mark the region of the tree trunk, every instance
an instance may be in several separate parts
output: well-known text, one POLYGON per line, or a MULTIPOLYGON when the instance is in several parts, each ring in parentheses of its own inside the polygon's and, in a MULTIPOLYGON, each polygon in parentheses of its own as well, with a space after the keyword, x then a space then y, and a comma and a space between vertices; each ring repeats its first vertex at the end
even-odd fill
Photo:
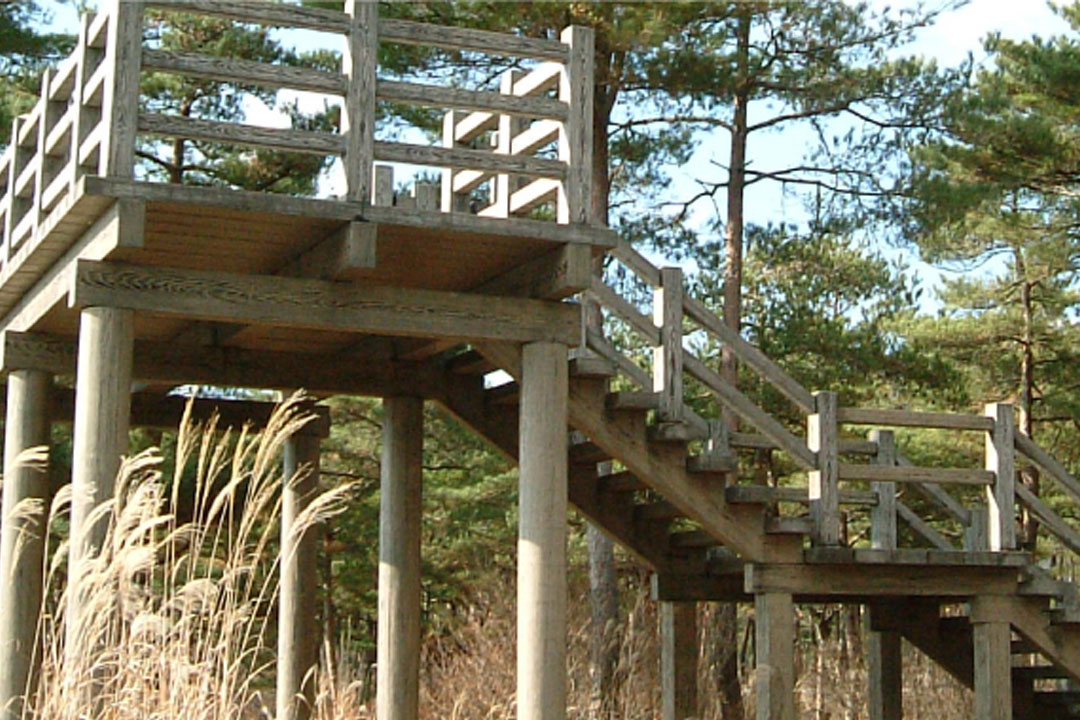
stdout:
POLYGON ((722 719, 727 720, 743 720, 745 716, 738 667, 738 638, 737 603, 709 603, 706 607, 704 625, 710 626, 705 632, 704 654, 707 671, 711 674, 718 695, 722 719))
MULTIPOLYGON (((1034 429, 1033 411, 1034 391, 1034 343, 1032 283, 1027 276, 1027 269, 1022 249, 1016 248, 1015 253, 1016 265, 1020 280, 1022 312, 1022 332, 1019 397, 1019 432, 1032 438, 1034 429)), ((1028 509, 1024 507, 1021 517, 1021 547, 1031 553, 1035 550, 1038 528, 1038 521, 1028 509)), ((1020 468, 1020 478, 1025 487, 1038 496, 1039 473, 1031 464, 1026 464, 1020 468)))
POLYGON ((619 653, 618 634, 618 597, 617 576, 611 539, 592 524, 588 524, 586 532, 589 561, 591 624, 589 639, 590 647, 590 677, 591 681, 590 714, 592 718, 605 719, 613 716, 615 709, 616 685, 616 672, 619 653))

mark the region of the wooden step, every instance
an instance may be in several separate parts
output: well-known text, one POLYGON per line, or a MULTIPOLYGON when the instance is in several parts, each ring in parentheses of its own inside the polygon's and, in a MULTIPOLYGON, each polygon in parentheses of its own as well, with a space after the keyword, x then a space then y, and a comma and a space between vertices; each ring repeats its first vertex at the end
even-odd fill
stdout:
POLYGON ((812 519, 808 516, 774 516, 765 518, 765 530, 766 534, 775 535, 809 535, 812 530, 812 519))
POLYGON ((1038 647, 1025 638, 1022 637, 1011 641, 1010 650, 1011 654, 1016 655, 1041 654, 1041 652, 1038 647))
POLYGON ((498 367, 489 361, 482 355, 478 352, 474 350, 469 350, 451 358, 447 361, 445 366, 448 371, 454 374, 465 375, 485 375, 498 369, 498 367))
POLYGON ((645 411, 656 410, 659 406, 659 396, 656 392, 638 391, 621 391, 609 393, 606 397, 606 405, 609 410, 645 411))
POLYGON ((673 504, 664 501, 654 503, 638 505, 634 506, 634 513, 635 519, 643 521, 669 521, 684 516, 673 504))
POLYGON ((611 455, 590 441, 585 440, 571 443, 569 450, 569 460, 571 464, 583 465, 584 464, 595 464, 608 461, 612 459, 611 455))
POLYGON ((1080 706, 1080 692, 1076 691, 1046 691, 1034 693, 1034 704, 1036 707, 1057 708, 1072 708, 1080 706))
POLYGON ((697 440, 707 439, 703 433, 686 422, 661 422, 649 427, 649 438, 651 442, 666 443, 685 443, 697 440))
POLYGON ((609 361, 599 357, 588 355, 584 355, 572 358, 569 362, 569 372, 571 377, 598 378, 608 378, 612 377, 617 373, 614 364, 609 361))
POLYGON ((695 473, 729 473, 734 471, 737 467, 737 459, 731 455, 709 454, 703 455, 692 455, 686 458, 686 468, 688 472, 695 473))
POLYGON ((496 405, 515 405, 519 403, 520 399, 520 386, 515 382, 507 382, 505 384, 493 387, 485 391, 485 397, 489 403, 496 405))
POLYGON ((1012 677, 1026 680, 1045 679, 1052 679, 1065 678, 1069 677, 1068 673, 1053 665, 1034 665, 1032 666, 1014 666, 1012 669, 1012 677))
POLYGON ((1065 626, 1080 627, 1080 608, 1073 606, 1057 607, 1053 608, 1048 611, 1051 623, 1057 626, 1065 626))
POLYGON ((692 531, 684 531, 673 533, 669 536, 669 546, 673 548, 681 549, 700 548, 718 547, 721 543, 710 535, 702 530, 694 530, 692 531))
POLYGON ((600 493, 607 492, 618 493, 638 491, 646 489, 647 485, 641 481, 634 475, 628 471, 622 471, 600 476, 598 479, 598 485, 600 493))

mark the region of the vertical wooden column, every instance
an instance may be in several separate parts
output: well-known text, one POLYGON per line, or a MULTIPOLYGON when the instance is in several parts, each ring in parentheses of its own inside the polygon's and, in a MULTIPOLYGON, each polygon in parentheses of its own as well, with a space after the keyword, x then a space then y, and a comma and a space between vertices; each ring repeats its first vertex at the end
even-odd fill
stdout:
MULTIPOLYGON (((870 630, 867 637, 868 697, 870 720, 902 720, 902 676, 901 637, 899 632, 893 630, 881 631, 870 630)), ((877 504, 871 509, 871 545, 874 549, 892 550, 897 548, 896 492, 895 482, 875 482, 870 486, 878 495, 877 504)), ((877 444, 876 464, 892 467, 896 465, 897 457, 894 433, 888 430, 872 430, 868 438, 877 444)))
POLYGON ((107 528, 103 518, 91 526, 87 521, 93 509, 102 502, 112 498, 122 455, 128 451, 134 312, 128 308, 90 307, 81 310, 79 334, 73 435, 71 537, 69 555, 67 613, 66 621, 67 647, 76 653, 81 646, 79 637, 84 600, 80 592, 83 555, 100 549, 107 528))
POLYGON ((813 524, 812 537, 815 544, 825 546, 838 545, 841 535, 841 521, 839 507, 838 464, 837 395, 833 392, 818 392, 814 394, 815 404, 815 413, 807 416, 808 448, 817 454, 817 469, 809 473, 809 488, 810 512, 813 524))
POLYGON ((1012 405, 1005 403, 986 404, 985 414, 994 420, 994 429, 986 434, 986 469, 996 474, 994 484, 987 488, 988 514, 988 542, 990 551, 1012 550, 1016 548, 1015 489, 1015 442, 1016 428, 1012 405))
POLYGON ((41 608, 45 517, 49 500, 48 474, 41 466, 17 465, 16 461, 21 451, 49 444, 49 420, 48 409, 52 378, 47 373, 37 370, 14 370, 9 373, 5 430, 2 518, 0 522, 0 719, 13 720, 21 717, 22 701, 34 670, 32 663, 41 659, 35 652, 39 613, 41 608), (32 511, 25 504, 36 502, 42 505, 32 511))
POLYGON ((796 716, 794 700, 795 675, 794 660, 794 613, 792 595, 784 593, 764 592, 755 595, 755 641, 757 665, 755 673, 755 683, 757 699, 756 720, 794 720, 796 716))
POLYGON ((421 594, 420 567, 423 419, 423 400, 411 397, 393 397, 384 400, 384 414, 380 508, 377 655, 377 720, 415 720, 418 716, 421 594))
POLYGON ((654 290, 653 304, 654 324, 658 328, 660 344, 653 349, 653 391, 659 393, 660 402, 658 412, 660 420, 666 422, 679 422, 683 420, 683 358, 682 335, 683 303, 683 278, 681 269, 677 267, 668 267, 660 269, 660 287, 654 290))
POLYGON ((1011 636, 1010 623, 1000 620, 988 621, 977 621, 973 622, 974 638, 974 670, 975 720, 1012 720, 1011 636))
POLYGON ((560 76, 559 99, 569 105, 568 119, 562 123, 559 140, 559 159, 569 165, 567 177, 560 187, 557 204, 557 220, 561 223, 596 223, 602 221, 595 216, 592 204, 594 93, 594 32, 590 27, 570 26, 562 31, 561 40, 569 48, 569 58, 560 76))
POLYGON ((287 440, 284 449, 281 531, 281 551, 278 623, 278 652, 276 702, 278 720, 305 720, 310 716, 315 697, 315 671, 318 660, 319 634, 315 616, 316 607, 318 531, 314 527, 301 533, 297 525, 298 518, 317 492, 320 460, 320 437, 306 427, 287 440))
POLYGON ((99 175, 129 179, 133 176, 139 107, 139 92, 144 4, 133 0, 108 0, 104 5, 104 11, 108 13, 108 31, 105 61, 110 74, 105 86, 102 109, 102 116, 106 124, 106 132, 102 135, 99 163, 99 175))
POLYGON ((662 720, 686 720, 697 716, 697 670, 698 652, 696 618, 696 602, 660 602, 662 720))
POLYGON ((561 720, 566 717, 566 615, 567 593, 566 573, 567 505, 567 405, 568 383, 567 347, 557 343, 536 342, 524 345, 522 358, 520 420, 520 466, 517 616, 517 720, 561 720))
POLYGON ((375 91, 378 43, 377 28, 378 9, 376 3, 359 0, 345 0, 345 12, 351 17, 345 50, 342 57, 343 73, 347 77, 348 85, 342 113, 342 132, 346 146, 343 163, 347 186, 347 197, 352 200, 372 201, 372 170, 374 158, 374 129, 376 108, 375 91))

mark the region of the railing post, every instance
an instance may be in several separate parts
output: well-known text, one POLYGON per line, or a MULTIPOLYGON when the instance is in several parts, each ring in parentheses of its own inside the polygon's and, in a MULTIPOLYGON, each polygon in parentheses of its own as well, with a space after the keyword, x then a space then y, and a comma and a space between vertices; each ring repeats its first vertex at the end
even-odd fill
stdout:
MULTIPOLYGON (((456 169, 448 167, 442 169, 441 176, 442 180, 441 189, 441 211, 446 213, 455 212, 466 212, 468 208, 467 196, 454 192, 454 180, 456 169)), ((457 146, 456 135, 459 110, 450 110, 443 116, 443 148, 452 149, 457 146)))
POLYGON ((341 123, 341 131, 345 138, 346 147, 343 162, 347 186, 347 199, 371 202, 374 152, 374 128, 376 108, 376 77, 378 44, 377 25, 378 12, 377 3, 360 0, 345 0, 345 11, 351 18, 345 50, 342 56, 343 70, 348 82, 341 123))
POLYGON ((10 145, 11 159, 8 168, 8 175, 7 192, 10 204, 7 211, 4 233, 5 237, 4 258, 5 264, 10 260, 14 238, 14 232, 22 214, 22 210, 25 206, 25 200, 21 199, 16 192, 17 179, 21 173, 27 159, 27 152, 19 145, 18 138, 25 120, 25 116, 17 116, 12 120, 10 145))
POLYGON ((654 311, 654 323, 659 331, 660 343, 653 351, 653 391, 659 393, 659 418, 665 422, 680 422, 683 418, 683 364, 682 331, 683 305, 683 271, 675 266, 660 269, 660 287, 654 289, 653 307, 654 311))
POLYGON ((808 492, 813 525, 812 538, 816 545, 829 546, 840 544, 841 526, 839 509, 837 419, 837 396, 835 392, 814 392, 815 412, 807 417, 808 447, 817 455, 817 469, 809 472, 809 483, 808 492))
POLYGON ((139 107, 139 93, 144 3, 125 0, 110 0, 107 4, 108 21, 106 55, 105 60, 109 75, 106 82, 101 115, 106 123, 106 130, 102 138, 98 175, 120 178, 133 178, 139 107))
MULTIPOLYGON (((890 550, 897 549, 897 539, 896 486, 894 482, 873 482, 870 489, 877 494, 877 503, 871 508, 871 544, 873 549, 890 550)), ((894 468, 897 462, 897 453, 893 431, 874 429, 869 434, 869 440, 877 444, 876 464, 894 468)))
POLYGON ((101 51, 90 46, 89 29, 95 15, 91 13, 84 13, 81 18, 78 37, 77 56, 72 99, 75 109, 70 136, 70 147, 68 175, 69 184, 68 193, 74 195, 77 183, 87 170, 80 157, 83 143, 100 119, 99 109, 86 104, 84 88, 101 59, 101 51))
POLYGON ((1013 550, 1016 546, 1015 492, 1015 442, 1016 428, 1012 405, 1008 403, 992 403, 985 406, 985 415, 994 420, 994 428, 986 434, 986 469, 995 474, 994 484, 987 488, 988 516, 988 541, 990 551, 1013 550))
POLYGON ((571 26, 562 30, 561 39, 569 48, 569 60, 560 75, 558 98, 569 105, 568 119, 562 124, 559 136, 559 159, 568 164, 566 180, 561 184, 557 204, 557 220, 561 223, 579 223, 600 224, 602 219, 596 217, 592 202, 593 144, 593 118, 594 34, 591 28, 571 26))
MULTIPOLYGON (((34 219, 27 240, 31 237, 43 218, 44 209, 42 205, 42 197, 55 164, 45 153, 48 134, 54 125, 57 114, 56 103, 50 102, 51 86, 54 74, 54 68, 47 68, 42 74, 40 85, 40 104, 41 110, 38 120, 38 129, 35 152, 37 159, 37 167, 35 173, 32 205, 29 212, 34 219)), ((61 104, 61 113, 63 108, 61 104)))

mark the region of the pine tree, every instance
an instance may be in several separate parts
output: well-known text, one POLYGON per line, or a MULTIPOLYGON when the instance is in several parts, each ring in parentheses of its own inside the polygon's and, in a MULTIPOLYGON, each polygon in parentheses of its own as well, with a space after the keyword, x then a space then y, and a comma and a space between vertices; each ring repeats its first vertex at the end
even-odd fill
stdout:
POLYGON ((73 45, 73 38, 63 34, 39 31, 49 17, 35 1, 0 2, 0 147, 7 143, 11 130, 12 120, 18 115, 29 110, 36 101, 39 91, 40 73, 49 63, 54 62, 70 51, 73 45))

